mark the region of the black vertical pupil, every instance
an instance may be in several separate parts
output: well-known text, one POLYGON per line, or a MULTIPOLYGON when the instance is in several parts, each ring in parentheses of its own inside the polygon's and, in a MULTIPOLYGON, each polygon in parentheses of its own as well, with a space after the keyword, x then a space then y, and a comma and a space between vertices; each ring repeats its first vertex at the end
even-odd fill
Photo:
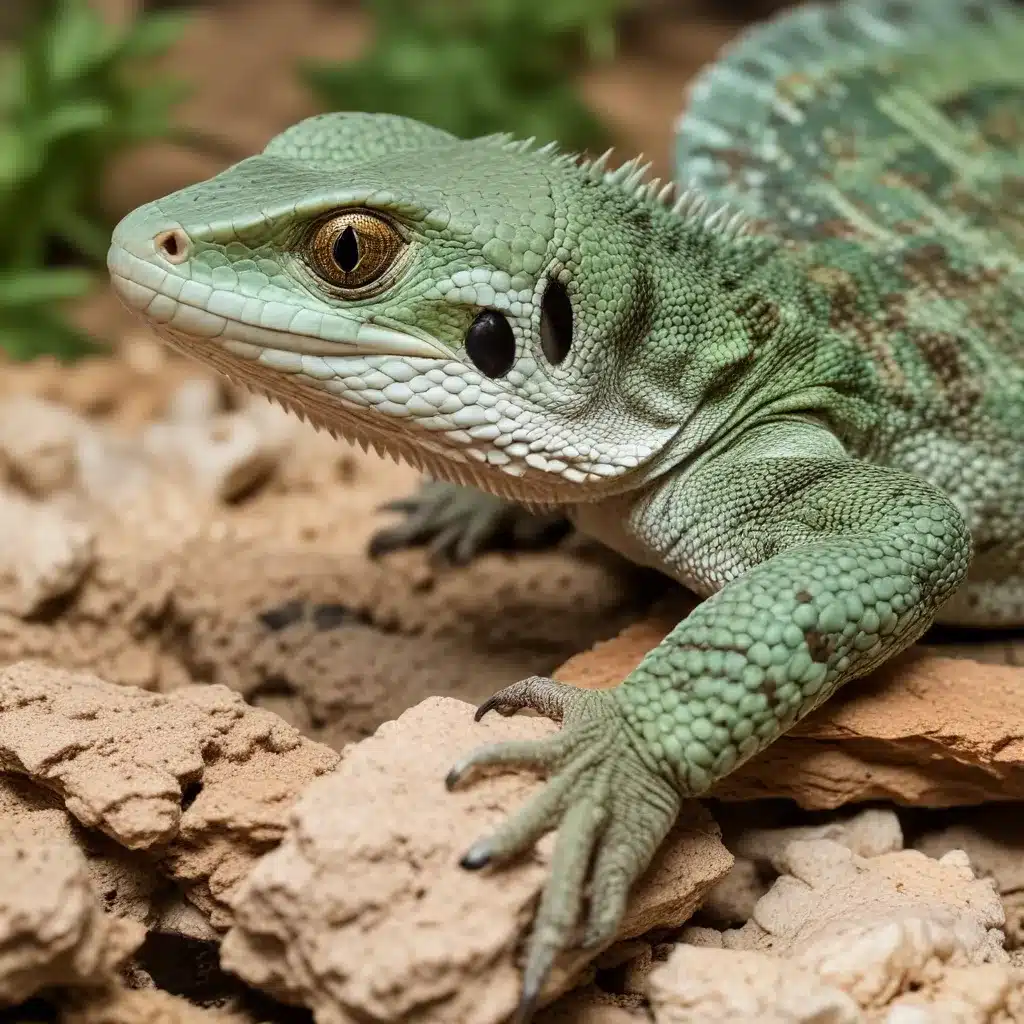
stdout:
POLYGON ((353 227, 350 225, 345 227, 333 244, 333 258, 340 269, 346 273, 352 273, 358 264, 360 256, 358 236, 353 227))

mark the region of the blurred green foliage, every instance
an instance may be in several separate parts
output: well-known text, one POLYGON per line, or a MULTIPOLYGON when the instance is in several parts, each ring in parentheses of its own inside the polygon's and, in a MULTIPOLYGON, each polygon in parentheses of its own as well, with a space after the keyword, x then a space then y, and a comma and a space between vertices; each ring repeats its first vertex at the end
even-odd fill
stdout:
POLYGON ((47 353, 69 358, 90 350, 93 343, 65 320, 60 303, 88 292, 105 260, 111 225, 100 210, 98 193, 111 160, 129 146, 171 134, 170 110, 184 92, 179 84, 138 74, 142 64, 164 53, 183 27, 182 16, 163 13, 144 15, 124 30, 111 29, 84 0, 50 0, 36 4, 33 18, 20 43, 0 55, 0 346, 17 359, 47 353))
POLYGON ((302 72, 322 103, 332 110, 358 110, 406 115, 468 138, 503 131, 545 142, 555 140, 573 150, 606 146, 608 131, 577 94, 574 77, 586 63, 610 57, 614 51, 618 17, 633 6, 633 0, 363 0, 361 5, 374 19, 374 39, 363 58, 340 65, 306 66, 302 72))

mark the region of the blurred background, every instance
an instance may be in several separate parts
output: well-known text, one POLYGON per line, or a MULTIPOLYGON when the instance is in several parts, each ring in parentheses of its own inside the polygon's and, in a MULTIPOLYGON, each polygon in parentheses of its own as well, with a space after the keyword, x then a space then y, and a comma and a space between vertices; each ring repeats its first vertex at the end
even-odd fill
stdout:
POLYGON ((655 173, 668 177, 671 133, 687 80, 741 27, 783 5, 776 0, 205 0, 0 0, 0 347, 7 358, 70 360, 89 352, 114 351, 135 323, 106 290, 104 258, 111 225, 136 205, 198 180, 262 148, 273 135, 306 115, 333 109, 357 109, 410 115, 466 137, 502 130, 588 152, 614 145, 630 156, 640 150, 655 162, 655 173))

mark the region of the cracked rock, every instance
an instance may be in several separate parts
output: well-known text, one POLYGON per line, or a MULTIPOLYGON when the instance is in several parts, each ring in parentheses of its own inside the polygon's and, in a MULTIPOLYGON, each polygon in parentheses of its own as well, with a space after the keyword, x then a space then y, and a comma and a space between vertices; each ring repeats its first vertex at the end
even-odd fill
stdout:
POLYGON ((932 857, 939 857, 952 850, 960 849, 966 852, 974 869, 979 875, 993 879, 1002 898, 1006 915, 1007 947, 1014 949, 1024 946, 1024 827, 1019 806, 1004 804, 968 810, 962 819, 942 829, 925 833, 914 842, 914 847, 932 857))
POLYGON ((756 903, 768 890, 772 876, 785 871, 784 854, 790 844, 797 840, 832 839, 862 856, 870 857, 903 849, 903 837, 899 820, 893 811, 886 809, 865 809, 851 816, 824 823, 783 827, 744 826, 741 805, 726 805, 722 817, 723 840, 736 859, 728 875, 713 888, 701 908, 700 919, 718 927, 743 925, 751 916, 756 903))
POLYGON ((970 968, 954 968, 945 970, 938 979, 896 999, 877 1017, 882 1024, 1017 1024, 1024 1019, 1024 970, 1004 964, 985 964, 970 968))
POLYGON ((56 986, 91 986, 108 984, 142 941, 146 930, 140 923, 111 916, 104 911, 94 889, 85 856, 72 843, 54 842, 16 832, 0 841, 0 1006, 16 1005, 45 988, 56 986))
POLYGON ((761 1024, 862 1024, 863 1019, 856 1002, 846 993, 818 979, 812 971, 797 964, 755 951, 736 951, 678 944, 665 964, 654 968, 648 979, 648 993, 656 1024, 735 1024, 740 1021, 761 1024))
POLYGON ((912 849, 864 859, 833 840, 792 841, 781 858, 787 870, 757 904, 752 919, 740 929, 723 933, 726 948, 764 952, 791 959, 824 981, 850 994, 861 1007, 878 1007, 916 986, 937 978, 944 967, 1008 962, 1002 936, 1003 911, 991 881, 975 878, 965 854, 956 850, 935 861, 912 849))
POLYGON ((90 674, 66 672, 23 661, 0 671, 0 768, 23 774, 60 795, 70 813, 85 825, 99 829, 129 849, 153 849, 161 855, 165 868, 186 887, 190 898, 221 928, 229 923, 228 901, 232 890, 258 856, 270 849, 283 833, 288 809, 296 796, 310 781, 334 768, 338 756, 328 748, 308 740, 271 713, 246 706, 239 696, 221 686, 194 686, 165 696, 109 684, 90 674))
MULTIPOLYGON (((475 725, 471 706, 449 698, 430 698, 379 729, 374 736, 348 747, 339 769, 310 787, 293 811, 291 828, 280 846, 257 864, 236 892, 234 924, 222 944, 224 967, 278 997, 312 1007, 319 1024, 340 1024, 367 1019, 499 1024, 515 1009, 520 983, 514 957, 547 874, 552 837, 546 837, 531 856, 499 870, 468 874, 456 864, 466 848, 536 790, 538 781, 517 773, 478 779, 449 794, 441 783, 449 767, 471 747, 489 740, 549 735, 556 726, 540 717, 488 718, 475 725)), ((695 803, 686 807, 677 827, 635 893, 619 934, 623 938, 684 922, 732 862, 710 817, 695 803)), ((578 959, 565 963, 553 989, 556 993, 584 963, 578 959)))
POLYGON ((168 901, 168 908, 174 906, 170 883, 159 874, 153 864, 131 853, 105 836, 85 830, 68 813, 57 796, 25 779, 14 775, 0 774, 0 835, 30 843, 61 847, 84 854, 93 888, 107 911, 138 922, 151 922, 157 904, 168 901))

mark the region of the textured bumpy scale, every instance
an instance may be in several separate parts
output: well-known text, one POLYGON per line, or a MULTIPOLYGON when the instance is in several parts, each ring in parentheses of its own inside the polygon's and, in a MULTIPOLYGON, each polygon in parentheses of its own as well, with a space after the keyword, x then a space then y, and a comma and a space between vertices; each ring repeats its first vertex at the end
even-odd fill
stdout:
POLYGON ((529 1016, 557 953, 578 941, 597 948, 612 939, 629 891, 673 823, 683 798, 702 793, 842 686, 908 646, 936 617, 969 625, 1024 623, 1024 17, 1012 7, 987 0, 851 0, 793 11, 748 33, 696 81, 677 131, 680 189, 647 182, 640 160, 615 168, 502 137, 464 141, 402 118, 341 113, 303 121, 224 174, 133 212, 117 229, 108 261, 118 290, 176 346, 337 433, 417 464, 439 481, 404 508, 411 517, 390 545, 430 538, 469 555, 504 512, 495 497, 557 511, 625 555, 680 580, 707 598, 614 691, 584 692, 535 677, 502 691, 479 711, 534 708, 563 722, 545 742, 491 746, 469 754, 450 774, 452 786, 478 765, 539 767, 550 779, 535 799, 465 854, 466 868, 505 861, 557 828, 552 870, 527 947, 521 1017, 529 1016), (451 486, 473 484, 490 495, 483 506, 451 486))

